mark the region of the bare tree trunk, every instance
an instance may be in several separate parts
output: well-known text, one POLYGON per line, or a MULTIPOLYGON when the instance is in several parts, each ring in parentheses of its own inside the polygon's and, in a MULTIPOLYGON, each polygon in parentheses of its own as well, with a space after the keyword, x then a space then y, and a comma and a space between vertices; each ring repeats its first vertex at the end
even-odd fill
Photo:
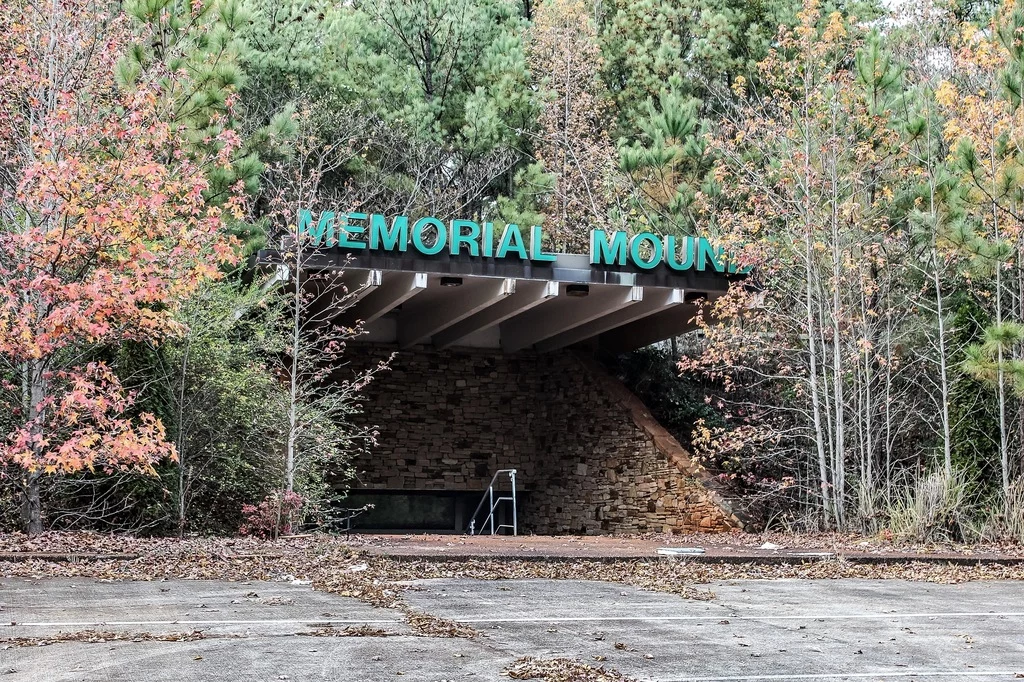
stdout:
POLYGON ((285 468, 285 492, 293 492, 296 456, 298 421, 299 361, 299 355, 301 351, 302 271, 302 244, 303 236, 296 228, 295 262, 293 271, 294 277, 294 292, 292 318, 291 361, 289 404, 289 431, 288 435, 285 468))
MULTIPOLYGON (((1001 477, 1004 504, 1008 502, 1010 490, 1009 475, 1009 448, 1006 417, 1006 377, 1004 365, 1004 353, 1002 344, 1000 341, 997 345, 997 387, 999 422, 1001 477)), ((996 326, 1001 329, 1003 322, 1002 283, 1002 263, 996 263, 995 282, 996 326)), ((997 151, 993 148, 989 149, 990 169, 993 186, 990 191, 993 198, 997 196, 995 159, 997 151)), ((991 203, 994 235, 997 244, 1001 237, 998 210, 994 198, 991 203)), ((992 130, 993 135, 992 139, 996 140, 992 130)))
MULTIPOLYGON (((926 103, 925 148, 920 154, 920 159, 927 171, 929 189, 929 219, 931 282, 936 300, 937 346, 939 366, 940 414, 943 450, 943 470, 948 478, 952 472, 951 448, 952 444, 950 408, 949 350, 947 344, 946 314, 942 289, 942 258, 938 248, 938 242, 940 226, 937 208, 935 171, 934 166, 930 100, 928 96, 926 103)), ((926 49, 933 49, 934 45, 928 36, 931 32, 921 31, 918 38, 926 49)))
POLYGON ((187 456, 185 440, 185 425, 184 421, 186 378, 187 376, 191 346, 191 336, 186 341, 181 373, 181 380, 179 388, 178 419, 176 445, 178 456, 178 489, 177 493, 178 513, 178 532, 179 538, 184 537, 184 533, 187 522, 187 456))
POLYGON ((840 296, 840 289, 842 285, 842 261, 843 255, 840 242, 839 219, 839 179, 837 175, 836 141, 836 108, 833 106, 831 135, 833 141, 830 161, 831 203, 832 250, 832 341, 833 389, 834 447, 833 458, 834 510, 836 526, 841 529, 845 526, 845 460, 846 456, 844 396, 840 318, 842 311, 842 302, 840 296))
POLYGON ((947 361, 946 330, 944 316, 943 295, 941 289, 941 283, 939 274, 938 255, 935 249, 933 240, 933 251, 932 256, 935 263, 933 270, 933 282, 935 290, 937 308, 938 340, 940 371, 941 423, 942 424, 944 468, 946 475, 950 476, 952 472, 951 447, 951 427, 949 406, 950 398, 950 392, 947 361))
POLYGON ((833 398, 834 440, 833 465, 834 504, 833 509, 837 527, 841 529, 845 526, 844 500, 845 496, 845 420, 841 336, 839 318, 839 267, 837 263, 834 267, 833 301, 832 362, 833 368, 832 385, 833 398))
MULTIPOLYGON (((1004 351, 1000 342, 997 346, 997 387, 999 422, 1001 479, 1004 498, 1008 499, 1010 490, 1009 477, 1009 450, 1006 415, 1006 378, 1004 364, 1004 351)), ((996 278, 996 327, 1001 327, 1003 319, 1001 297, 1001 278, 1000 269, 997 265, 996 278)))
MULTIPOLYGON (((883 477, 886 495, 891 492, 892 482, 892 463, 893 443, 892 392, 893 379, 891 362, 887 362, 885 378, 885 421, 884 464, 883 477)), ((892 358, 892 338, 890 333, 886 339, 886 357, 892 358)))
MULTIPOLYGON (((44 364, 39 361, 31 361, 24 364, 26 376, 24 386, 28 389, 26 393, 27 411, 29 419, 33 424, 32 429, 34 437, 32 446, 38 462, 41 458, 41 433, 45 419, 45 410, 43 406, 48 388, 44 364)), ((24 491, 23 518, 28 535, 35 535, 43 532, 40 481, 42 473, 38 470, 31 470, 26 473, 24 491)))
POLYGON ((40 483, 40 474, 36 472, 28 472, 26 476, 24 488, 24 497, 22 513, 26 531, 30 535, 37 535, 43 532, 40 483))
MULTIPOLYGON (((863 511, 874 515, 875 484, 874 455, 875 446, 874 433, 873 412, 874 408, 872 391, 871 350, 865 348, 864 357, 864 401, 862 409, 864 429, 862 437, 862 450, 864 454, 861 476, 865 492, 869 497, 871 504, 870 508, 863 511)), ((862 315, 867 320, 866 310, 862 315)))
MULTIPOLYGON (((929 162, 930 208, 932 222, 931 231, 931 250, 933 286, 936 298, 936 312, 938 332, 938 343, 940 374, 940 401, 943 442, 943 456, 944 472, 948 478, 952 473, 951 444, 951 423, 949 406, 950 398, 950 387, 948 366, 944 301, 941 284, 940 269, 941 258, 938 252, 937 239, 938 228, 935 193, 935 182, 932 176, 932 168, 929 162)), ((928 145, 931 146, 930 125, 928 131, 928 145)))
POLYGON ((811 396, 813 422, 819 467, 819 481, 821 497, 822 510, 826 518, 832 515, 831 493, 825 451, 824 447, 818 379, 817 354, 815 342, 815 326, 812 300, 813 292, 811 260, 813 256, 813 239, 809 226, 806 236, 806 246, 808 262, 806 272, 806 322, 808 334, 809 354, 809 388, 811 396))
MULTIPOLYGON (((805 231, 805 256, 806 330, 808 338, 809 376, 809 391, 811 395, 813 428, 819 467, 819 481, 822 511, 827 520, 832 514, 832 502, 825 449, 821 410, 821 399, 818 378, 817 350, 815 342, 814 289, 813 275, 814 245, 813 224, 810 213, 811 171, 810 165, 811 151, 810 133, 805 130, 803 156, 803 192, 805 231)), ((804 99, 801 113, 805 121, 809 118, 808 108, 810 100, 810 94, 807 80, 810 72, 810 64, 805 63, 804 88, 804 99)))

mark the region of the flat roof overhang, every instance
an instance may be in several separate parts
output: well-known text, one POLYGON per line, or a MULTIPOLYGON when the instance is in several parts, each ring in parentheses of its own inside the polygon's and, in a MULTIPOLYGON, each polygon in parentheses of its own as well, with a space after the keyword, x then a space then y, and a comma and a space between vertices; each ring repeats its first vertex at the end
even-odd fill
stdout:
MULTIPOLYGON (((397 343, 401 349, 414 346, 499 348, 509 353, 532 348, 542 353, 580 344, 611 352, 629 351, 694 329, 701 299, 714 301, 742 276, 714 271, 674 271, 663 265, 649 271, 590 264, 588 255, 557 254, 555 261, 546 263, 442 255, 430 257, 320 249, 304 260, 307 272, 338 272, 348 296, 325 304, 339 307, 338 320, 349 325, 361 321, 368 341, 397 343)), ((255 259, 258 268, 285 266, 280 250, 261 250, 255 259)))

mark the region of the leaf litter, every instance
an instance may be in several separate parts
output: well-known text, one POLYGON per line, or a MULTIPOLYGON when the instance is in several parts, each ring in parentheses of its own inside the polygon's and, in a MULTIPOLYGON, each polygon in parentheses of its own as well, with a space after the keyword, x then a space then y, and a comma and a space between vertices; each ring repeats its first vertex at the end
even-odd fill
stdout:
POLYGON ((628 677, 613 669, 592 666, 577 659, 564 658, 542 659, 530 657, 522 657, 503 671, 503 675, 516 680, 543 680, 547 682, 636 682, 634 678, 628 677))
POLYGON ((373 555, 352 549, 343 538, 321 535, 271 540, 248 538, 138 538, 90 533, 47 533, 31 538, 18 534, 0 535, 0 550, 23 552, 61 552, 71 554, 131 554, 136 558, 77 561, 28 560, 0 561, 0 576, 38 578, 61 577, 86 577, 104 581, 202 579, 242 582, 269 581, 311 585, 313 589, 360 600, 376 607, 400 610, 416 634, 434 637, 473 637, 477 633, 466 625, 411 610, 402 597, 404 591, 417 588, 410 582, 430 578, 504 580, 535 579, 608 581, 697 600, 712 600, 716 596, 707 584, 726 580, 795 578, 817 580, 846 578, 895 579, 941 583, 958 583, 977 580, 1024 580, 1024 564, 961 564, 907 561, 868 564, 829 559, 776 564, 689 562, 684 561, 575 559, 547 561, 508 559, 460 559, 453 557, 422 559, 399 559, 373 555))
POLYGON ((43 637, 12 637, 0 638, 0 648, 45 646, 65 642, 91 643, 128 642, 148 642, 152 641, 171 642, 190 642, 213 638, 243 638, 245 635, 229 634, 208 635, 199 630, 188 632, 176 632, 155 634, 146 632, 119 632, 88 630, 81 631, 63 632, 43 637))
POLYGON ((367 625, 359 626, 347 626, 343 628, 339 628, 332 626, 327 626, 319 627, 307 632, 298 633, 303 636, 322 637, 386 637, 399 635, 399 633, 367 625))

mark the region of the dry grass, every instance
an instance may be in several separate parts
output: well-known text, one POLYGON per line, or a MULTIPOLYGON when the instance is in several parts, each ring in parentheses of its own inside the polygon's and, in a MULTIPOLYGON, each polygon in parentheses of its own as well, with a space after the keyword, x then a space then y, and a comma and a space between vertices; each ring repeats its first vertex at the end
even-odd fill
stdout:
POLYGON ((949 475, 940 470, 918 478, 912 485, 899 490, 887 500, 885 514, 888 518, 887 528, 898 537, 917 541, 946 542, 970 536, 967 520, 972 507, 969 498, 970 483, 966 474, 961 470, 954 469, 949 475))

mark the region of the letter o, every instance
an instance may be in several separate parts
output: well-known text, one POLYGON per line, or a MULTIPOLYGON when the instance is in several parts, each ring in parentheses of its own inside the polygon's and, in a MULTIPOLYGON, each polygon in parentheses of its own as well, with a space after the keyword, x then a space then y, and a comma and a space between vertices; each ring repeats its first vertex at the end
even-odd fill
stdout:
POLYGON ((445 249, 447 238, 447 226, 435 217, 424 217, 417 221, 413 228, 412 238, 413 244, 417 251, 425 255, 436 255, 445 249), (431 246, 426 245, 423 239, 423 234, 426 228, 432 226, 436 229, 437 237, 431 246))
POLYGON ((641 233, 633 237, 630 241, 630 257, 636 267, 647 270, 653 269, 661 263, 663 258, 663 245, 661 240, 651 233, 641 233), (644 260, 641 256, 641 247, 645 241, 651 245, 649 260, 644 260))

